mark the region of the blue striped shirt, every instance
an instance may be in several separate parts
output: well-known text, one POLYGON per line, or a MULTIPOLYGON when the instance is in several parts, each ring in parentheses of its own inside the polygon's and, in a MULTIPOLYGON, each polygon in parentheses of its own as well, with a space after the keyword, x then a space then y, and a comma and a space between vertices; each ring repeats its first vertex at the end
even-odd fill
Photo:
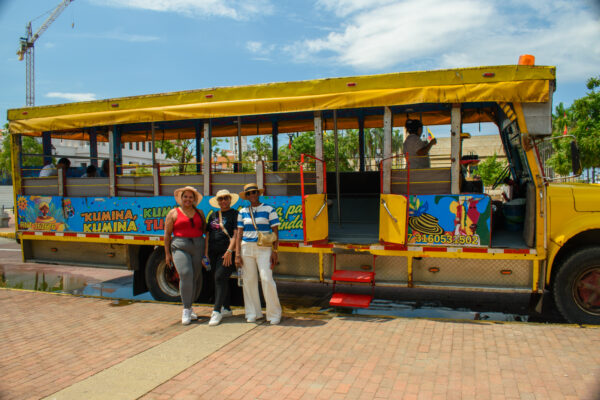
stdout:
MULTIPOLYGON (((267 233, 271 232, 271 228, 279 225, 280 222, 277 214, 272 206, 264 204, 261 204, 257 207, 252 207, 252 210, 257 227, 260 232, 267 233)), ((258 238, 258 234, 252 222, 252 219, 250 215, 249 206, 241 209, 238 215, 238 228, 243 228, 243 233, 242 240, 245 242, 257 242, 258 238)))

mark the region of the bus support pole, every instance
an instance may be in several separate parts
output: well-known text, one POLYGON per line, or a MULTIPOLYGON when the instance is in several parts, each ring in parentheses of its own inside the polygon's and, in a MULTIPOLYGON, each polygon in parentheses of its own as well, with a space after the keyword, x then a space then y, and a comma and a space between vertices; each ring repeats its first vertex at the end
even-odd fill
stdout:
POLYGON ((43 164, 44 166, 52 163, 52 153, 51 148, 52 150, 51 137, 51 132, 47 131, 42 133, 42 137, 43 155, 44 153, 43 160, 43 164))
POLYGON ((364 112, 361 110, 358 117, 359 133, 358 132, 359 138, 359 171, 364 173, 365 169, 365 154, 364 149, 365 145, 364 140, 364 112))
POLYGON ((460 194, 459 180, 460 182, 460 153, 461 137, 460 139, 461 131, 461 104, 453 104, 451 111, 451 194, 460 194))
POLYGON ((116 197, 116 192, 115 171, 116 171, 115 164, 115 148, 114 150, 115 142, 115 128, 113 127, 109 129, 109 190, 109 197, 116 197))
POLYGON ((392 129, 393 123, 392 118, 393 118, 391 110, 389 107, 384 107, 383 130, 384 130, 383 155, 383 161, 382 165, 383 171, 382 193, 387 194, 391 194, 391 167, 392 145, 392 129))
POLYGON ((341 201, 340 197, 341 193, 340 186, 339 161, 338 131, 337 128, 337 110, 333 109, 333 121, 335 153, 335 157, 336 189, 337 211, 338 225, 341 226, 341 201))
POLYGON ((91 127, 88 132, 89 138, 90 163, 90 164, 97 168, 98 168, 98 157, 97 136, 97 132, 96 127, 91 127))
POLYGON ((274 118, 272 122, 272 159, 273 161, 272 168, 273 172, 278 171, 278 123, 277 119, 274 118))
POLYGON ((200 120, 196 120, 194 125, 195 129, 195 145, 196 167, 196 173, 202 172, 202 149, 201 145, 202 135, 202 124, 200 120))
MULTIPOLYGON (((324 159, 323 154, 323 134, 322 119, 321 112, 317 111, 314 114, 314 122, 315 144, 315 157, 320 160, 324 159)), ((320 194, 325 193, 323 184, 324 180, 324 174, 321 169, 322 163, 319 165, 320 161, 315 161, 316 185, 316 193, 320 194)))
POLYGON ((237 118, 237 147, 238 163, 234 165, 234 172, 239 172, 239 173, 243 172, 243 168, 242 159, 243 158, 242 151, 242 144, 241 127, 242 127, 241 123, 241 118, 239 115, 237 118))
POLYGON ((210 186, 211 164, 211 121, 209 120, 204 122, 204 128, 203 130, 204 140, 203 169, 202 167, 203 175, 203 196, 210 196, 210 186))

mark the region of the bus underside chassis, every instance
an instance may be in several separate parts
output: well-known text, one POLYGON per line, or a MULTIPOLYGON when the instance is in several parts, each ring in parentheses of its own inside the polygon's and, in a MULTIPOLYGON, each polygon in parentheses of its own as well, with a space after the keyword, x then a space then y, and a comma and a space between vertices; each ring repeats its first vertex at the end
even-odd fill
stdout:
POLYGON ((556 305, 560 312, 570 323, 600 324, 600 247, 593 245, 578 248, 562 261, 553 280, 552 291, 556 305))

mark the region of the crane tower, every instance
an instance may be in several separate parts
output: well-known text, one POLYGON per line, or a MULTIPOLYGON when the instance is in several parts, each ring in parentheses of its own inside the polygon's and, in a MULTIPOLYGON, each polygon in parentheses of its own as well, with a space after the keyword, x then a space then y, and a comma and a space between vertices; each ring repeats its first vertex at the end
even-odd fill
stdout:
POLYGON ((19 49, 17 53, 21 62, 25 58, 26 60, 26 106, 33 106, 35 103, 35 83, 34 74, 35 70, 34 61, 34 43, 39 37, 57 18, 62 12, 73 0, 63 0, 52 12, 36 32, 34 35, 32 32, 32 20, 27 24, 25 37, 21 37, 19 49))

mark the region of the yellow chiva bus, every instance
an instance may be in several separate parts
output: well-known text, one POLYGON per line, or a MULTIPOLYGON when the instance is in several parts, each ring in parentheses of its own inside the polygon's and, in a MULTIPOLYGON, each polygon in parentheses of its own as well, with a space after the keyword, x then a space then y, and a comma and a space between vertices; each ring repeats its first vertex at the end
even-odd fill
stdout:
MULTIPOLYGON (((207 200, 221 188, 239 192, 246 183, 257 182, 265 191, 262 201, 274 205, 280 217, 280 262, 275 269, 276 280, 333 284, 332 306, 369 307, 374 286, 543 293, 551 291, 562 314, 571 322, 600 324, 600 186, 552 183, 545 175, 537 149, 551 133, 552 98, 555 85, 555 67, 510 65, 352 77, 197 90, 9 110, 17 229, 25 261, 133 269, 135 294, 149 290, 156 299, 178 300, 177 276, 165 267, 162 240, 163 218, 174 204, 173 189, 194 184, 205 196, 200 206, 206 214, 212 211, 207 200), (495 123, 509 162, 507 173, 514 185, 510 202, 493 201, 478 183, 466 179, 463 166, 473 160, 462 155, 463 123, 495 123), (74 177, 62 168, 56 176, 40 177, 22 167, 21 139, 23 135, 42 137, 46 164, 51 161, 52 140, 76 140, 89 147, 89 162, 98 166, 97 143, 108 142, 110 150, 108 177, 74 177), (404 127, 407 118, 418 119, 426 126, 447 125, 452 148, 443 160, 431 160, 431 168, 411 168, 409 156, 392 151, 393 127, 404 127), (131 174, 131 166, 122 163, 122 148, 129 142, 152 142, 178 139, 195 139, 196 159, 191 168, 154 163, 146 174, 131 174), (339 130, 358 129, 356 170, 342 173, 335 162, 324 162, 324 134, 336 138, 339 130), (294 168, 283 170, 279 157, 278 134, 314 131, 314 152, 297 159, 294 168), (273 143, 271 160, 255 160, 252 165, 240 164, 242 136, 271 135, 273 143), (232 171, 217 165, 211 151, 211 138, 238 137, 237 164, 232 171), (366 160, 363 149, 365 129, 382 128, 384 138, 378 161, 366 160)), ((199 299, 209 290, 207 275, 199 299)))

